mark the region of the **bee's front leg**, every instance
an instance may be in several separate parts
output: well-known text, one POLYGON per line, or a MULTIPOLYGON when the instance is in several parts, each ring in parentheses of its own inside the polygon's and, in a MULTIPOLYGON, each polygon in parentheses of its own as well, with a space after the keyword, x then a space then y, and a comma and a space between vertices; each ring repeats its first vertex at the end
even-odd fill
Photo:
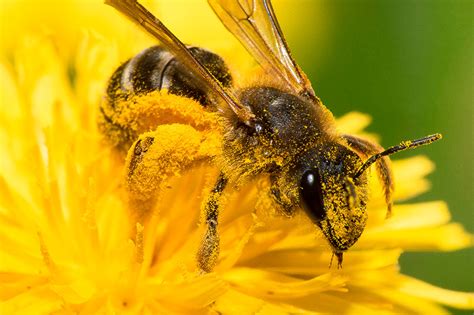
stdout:
POLYGON ((211 272, 215 265, 216 265, 219 254, 219 244, 220 240, 217 228, 218 224, 219 204, 220 198, 225 187, 228 181, 226 177, 221 173, 204 206, 205 221, 207 226, 207 229, 200 247, 197 254, 197 262, 200 269, 205 272, 211 272))
POLYGON ((288 181, 286 176, 280 176, 273 174, 270 177, 271 184, 270 191, 270 195, 279 207, 276 208, 285 216, 289 218, 293 217, 295 213, 296 207, 295 207, 298 203, 298 195, 295 193, 298 192, 298 187, 292 187, 295 185, 290 181, 288 181))

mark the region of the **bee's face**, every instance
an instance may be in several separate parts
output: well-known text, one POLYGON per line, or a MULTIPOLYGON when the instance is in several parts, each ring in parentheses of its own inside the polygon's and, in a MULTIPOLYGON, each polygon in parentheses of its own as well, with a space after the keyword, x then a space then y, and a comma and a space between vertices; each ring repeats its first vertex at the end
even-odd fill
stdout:
POLYGON ((337 144, 327 145, 315 152, 310 152, 302 158, 300 172, 300 204, 314 223, 319 226, 336 253, 340 253, 348 249, 358 240, 364 229, 367 220, 366 205, 367 191, 366 193, 367 179, 364 175, 355 179, 351 178, 362 163, 361 159, 353 152, 344 146, 337 144))

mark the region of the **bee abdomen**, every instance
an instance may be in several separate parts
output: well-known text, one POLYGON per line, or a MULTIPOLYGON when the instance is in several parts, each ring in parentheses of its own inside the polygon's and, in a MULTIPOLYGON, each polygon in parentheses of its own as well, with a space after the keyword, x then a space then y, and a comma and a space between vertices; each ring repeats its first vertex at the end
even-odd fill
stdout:
MULTIPOLYGON (((129 96, 144 94, 154 91, 166 89, 169 93, 191 98, 197 101, 202 105, 213 111, 212 100, 209 91, 177 60, 175 56, 160 46, 153 46, 141 52, 118 67, 111 77, 108 84, 106 101, 101 104, 99 125, 101 130, 111 141, 116 146, 126 150, 138 136, 137 132, 131 128, 130 124, 124 124, 120 117, 121 113, 127 112, 129 96)), ((193 55, 224 87, 229 87, 232 83, 232 78, 227 66, 221 57, 204 49, 197 47, 187 47, 193 55)), ((153 129, 157 126, 149 126, 149 129, 153 129)), ((148 117, 148 121, 154 121, 148 117)))
POLYGON ((107 95, 110 99, 114 99, 119 96, 124 96, 128 94, 137 94, 162 89, 162 82, 164 75, 165 69, 174 58, 170 53, 158 46, 154 46, 147 49, 127 61, 118 68, 111 77, 107 91, 107 95))
MULTIPOLYGON (((184 68, 178 60, 170 53, 160 46, 154 46, 143 51, 120 66, 111 77, 107 91, 109 99, 114 100, 118 97, 122 97, 131 94, 140 94, 163 89, 167 89, 170 93, 195 99, 203 105, 209 105, 210 101, 208 96, 208 92, 192 74, 184 68)), ((232 84, 232 78, 227 67, 222 58, 215 54, 198 47, 187 47, 200 63, 204 65, 223 86, 228 87, 232 84)))

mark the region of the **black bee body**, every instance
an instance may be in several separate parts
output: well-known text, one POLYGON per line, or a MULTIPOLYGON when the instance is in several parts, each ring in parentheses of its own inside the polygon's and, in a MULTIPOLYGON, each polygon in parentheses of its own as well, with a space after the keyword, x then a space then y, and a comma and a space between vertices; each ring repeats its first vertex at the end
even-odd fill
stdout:
MULTIPOLYGON (((107 94, 110 99, 116 98, 120 93, 125 94, 141 94, 148 93, 152 91, 165 89, 174 94, 192 98, 204 105, 209 105, 210 101, 205 90, 199 85, 199 81, 188 72, 183 67, 176 57, 160 46, 153 46, 143 51, 120 66, 112 76, 107 90, 107 94)), ((226 65, 221 57, 207 50, 197 47, 188 47, 194 57, 204 65, 223 86, 228 87, 232 84, 232 78, 226 65)))

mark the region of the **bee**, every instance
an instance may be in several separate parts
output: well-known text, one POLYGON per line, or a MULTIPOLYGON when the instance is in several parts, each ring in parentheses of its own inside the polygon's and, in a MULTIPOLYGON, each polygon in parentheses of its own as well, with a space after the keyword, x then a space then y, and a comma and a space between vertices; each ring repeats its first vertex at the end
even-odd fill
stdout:
POLYGON ((116 134, 116 146, 128 151, 127 165, 129 186, 145 199, 149 197, 150 192, 140 188, 142 183, 150 179, 136 176, 137 169, 152 165, 145 161, 152 147, 160 145, 152 134, 145 136, 137 134, 113 117, 121 109, 116 103, 132 95, 166 89, 171 93, 197 100, 206 110, 219 116, 223 122, 224 130, 221 143, 220 174, 204 205, 206 231, 197 254, 198 268, 209 273, 216 264, 219 253, 218 215, 222 196, 227 185, 247 182, 259 175, 267 175, 270 180, 270 194, 283 213, 290 217, 302 210, 322 232, 338 261, 338 267, 342 267, 343 255, 361 236, 367 222, 368 180, 367 169, 375 163, 387 205, 387 215, 391 212, 394 181, 388 156, 397 152, 431 143, 441 138, 440 133, 411 141, 406 141, 385 150, 377 144, 358 137, 337 132, 333 115, 316 95, 309 80, 292 57, 269 0, 208 0, 209 4, 227 29, 238 39, 260 65, 270 84, 234 88, 230 71, 221 57, 202 48, 186 46, 158 19, 135 0, 107 0, 106 2, 138 24, 159 41, 161 46, 148 48, 119 67, 110 79, 107 94, 108 102, 101 107, 102 127, 107 135, 116 134))

